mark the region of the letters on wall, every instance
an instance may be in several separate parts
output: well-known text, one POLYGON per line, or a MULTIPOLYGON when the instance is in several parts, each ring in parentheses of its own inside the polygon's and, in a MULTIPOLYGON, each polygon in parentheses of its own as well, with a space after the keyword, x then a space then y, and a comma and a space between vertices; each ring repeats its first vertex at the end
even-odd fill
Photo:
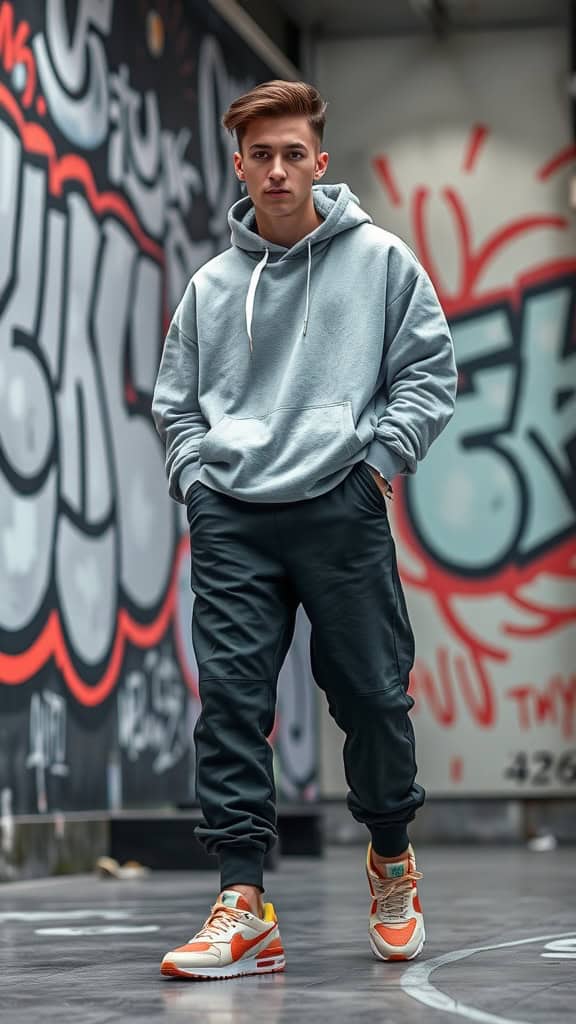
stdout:
MULTIPOLYGON (((199 711, 195 660, 190 637, 191 608, 189 544, 185 516, 168 498, 163 452, 150 416, 151 397, 167 323, 194 269, 229 244, 226 211, 239 194, 232 167, 233 142, 220 126, 220 116, 236 95, 273 75, 207 4, 166 0, 123 4, 109 0, 49 0, 44 4, 0 1, 0 768, 0 790, 12 813, 121 806, 133 802, 190 800, 194 789, 193 727, 199 711)), ((313 795, 315 772, 314 714, 305 676, 286 665, 275 738, 279 779, 285 796, 313 795)))

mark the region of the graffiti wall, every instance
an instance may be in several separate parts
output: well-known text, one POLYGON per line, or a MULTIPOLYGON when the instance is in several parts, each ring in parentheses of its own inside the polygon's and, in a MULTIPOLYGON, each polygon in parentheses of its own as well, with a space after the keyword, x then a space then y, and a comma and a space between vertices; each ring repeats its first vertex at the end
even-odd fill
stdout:
MULTIPOLYGON (((189 278, 199 265, 229 244, 226 211, 239 194, 231 163, 232 143, 219 126, 219 118, 234 96, 273 74, 205 3, 141 0, 128 4, 105 0, 49 0, 45 3, 0 0, 0 785, 4 806, 13 813, 126 806, 191 799, 195 790, 192 730, 199 710, 196 665, 190 637, 191 609, 189 544, 183 510, 168 499, 162 449, 150 416, 150 404, 165 329, 189 278)), ((275 742, 278 777, 285 796, 313 795, 315 773, 314 713, 306 673, 294 670, 307 629, 302 620, 283 675, 275 742)))
POLYGON ((539 32, 457 35, 442 43, 425 38, 321 46, 319 87, 330 97, 332 180, 348 180, 378 224, 399 234, 410 244, 431 275, 452 327, 460 373, 456 415, 415 475, 398 487, 392 515, 400 565, 416 633, 417 657, 411 681, 420 779, 430 794, 576 794, 576 560, 575 515, 576 425, 575 218, 568 206, 568 179, 576 161, 576 148, 571 143, 568 99, 563 83, 568 77, 568 57, 562 32, 539 32))

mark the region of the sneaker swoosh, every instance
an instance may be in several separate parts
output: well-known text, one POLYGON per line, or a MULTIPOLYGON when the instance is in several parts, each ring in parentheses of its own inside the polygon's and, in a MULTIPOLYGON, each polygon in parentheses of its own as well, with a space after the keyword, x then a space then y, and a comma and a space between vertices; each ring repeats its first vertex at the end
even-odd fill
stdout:
POLYGON ((263 941, 272 934, 276 927, 276 922, 268 930, 252 939, 248 940, 240 933, 236 933, 233 937, 230 943, 230 948, 233 961, 236 961, 246 954, 249 950, 263 941))

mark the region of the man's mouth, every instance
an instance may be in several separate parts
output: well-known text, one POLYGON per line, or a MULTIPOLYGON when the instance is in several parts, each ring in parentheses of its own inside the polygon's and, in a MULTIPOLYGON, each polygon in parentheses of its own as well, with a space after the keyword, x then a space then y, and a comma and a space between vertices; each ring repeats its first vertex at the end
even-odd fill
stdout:
POLYGON ((268 194, 289 194, 289 190, 285 189, 275 188, 274 189, 270 189, 266 190, 267 195, 268 194))

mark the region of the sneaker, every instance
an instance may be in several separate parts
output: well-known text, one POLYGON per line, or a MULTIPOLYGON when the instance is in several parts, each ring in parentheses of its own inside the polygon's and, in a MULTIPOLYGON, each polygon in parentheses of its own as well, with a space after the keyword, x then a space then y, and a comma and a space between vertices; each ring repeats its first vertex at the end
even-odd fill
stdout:
POLYGON ((167 953, 161 963, 161 973, 166 976, 179 977, 201 980, 224 979, 245 975, 281 972, 285 967, 285 958, 274 908, 271 903, 264 904, 264 918, 260 919, 251 912, 249 903, 241 893, 234 890, 225 890, 220 895, 202 929, 186 944, 167 953))
POLYGON ((371 949, 377 958, 383 960, 411 960, 421 952, 425 939, 424 921, 417 890, 417 881, 423 877, 416 869, 414 851, 410 844, 407 859, 377 867, 372 859, 372 843, 368 847, 366 869, 372 901, 369 926, 369 938, 371 949))

